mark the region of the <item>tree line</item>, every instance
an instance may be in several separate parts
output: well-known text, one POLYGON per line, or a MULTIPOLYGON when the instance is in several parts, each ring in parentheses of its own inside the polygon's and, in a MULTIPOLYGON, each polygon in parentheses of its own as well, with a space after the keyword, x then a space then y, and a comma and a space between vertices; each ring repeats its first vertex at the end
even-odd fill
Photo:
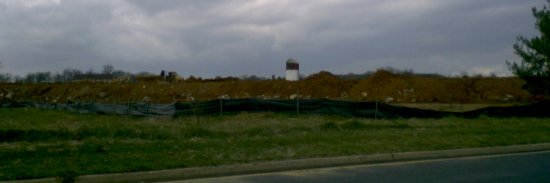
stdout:
MULTIPOLYGON (((88 74, 107 74, 112 75, 115 77, 119 77, 133 75, 132 73, 121 70, 115 70, 112 65, 108 64, 103 66, 103 70, 99 72, 95 72, 95 71, 91 69, 87 71, 78 70, 78 69, 67 68, 59 72, 52 72, 50 71, 29 73, 24 76, 14 75, 10 73, 0 73, 0 82, 28 83, 59 83, 70 82, 74 81, 74 77, 77 75, 88 74)), ((152 75, 151 73, 145 72, 141 72, 137 75, 152 75)), ((0 69, 2 66, 0 62, 0 69)))

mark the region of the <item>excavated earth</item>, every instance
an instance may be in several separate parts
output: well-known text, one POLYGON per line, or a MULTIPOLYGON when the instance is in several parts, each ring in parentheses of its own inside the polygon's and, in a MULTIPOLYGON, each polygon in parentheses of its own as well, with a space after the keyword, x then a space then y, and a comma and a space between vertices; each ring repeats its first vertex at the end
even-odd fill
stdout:
POLYGON ((473 77, 455 78, 408 75, 401 75, 383 71, 379 71, 372 75, 363 79, 341 79, 328 72, 323 71, 296 82, 291 82, 283 80, 261 80, 257 81, 235 80, 215 80, 205 81, 194 79, 175 81, 150 80, 131 83, 125 82, 113 82, 109 83, 97 82, 52 83, 36 84, 0 83, 0 101, 35 101, 53 103, 84 102, 119 103, 146 101, 157 103, 183 102, 197 100, 208 100, 226 98, 293 99, 297 97, 305 99, 317 99, 322 98, 338 100, 361 101, 371 101, 375 100, 398 103, 502 103, 529 102, 534 99, 528 92, 522 89, 523 81, 514 77, 473 77))

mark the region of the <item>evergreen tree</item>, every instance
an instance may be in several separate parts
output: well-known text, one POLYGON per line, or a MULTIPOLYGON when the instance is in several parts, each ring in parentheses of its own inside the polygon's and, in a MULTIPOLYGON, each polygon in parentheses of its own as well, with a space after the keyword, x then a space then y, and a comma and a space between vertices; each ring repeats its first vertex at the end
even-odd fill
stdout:
MULTIPOLYGON (((536 27, 540 33, 540 35, 532 38, 527 38, 524 36, 518 36, 517 41, 518 41, 514 46, 515 53, 522 59, 522 62, 516 63, 507 62, 508 66, 514 74, 525 81, 524 89, 528 90, 532 95, 539 96, 550 97, 550 9, 546 4, 542 9, 538 9, 535 7, 532 9, 533 15, 536 19, 536 27)), ((546 1, 550 4, 550 0, 546 1)))

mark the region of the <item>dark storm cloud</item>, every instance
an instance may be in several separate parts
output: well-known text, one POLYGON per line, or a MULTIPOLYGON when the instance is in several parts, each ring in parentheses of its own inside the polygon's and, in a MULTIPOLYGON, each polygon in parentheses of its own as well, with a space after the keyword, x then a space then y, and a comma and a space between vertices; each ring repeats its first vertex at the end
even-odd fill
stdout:
POLYGON ((103 64, 112 64, 116 68, 134 72, 143 71, 157 72, 161 69, 175 70, 185 75, 196 75, 210 77, 218 75, 283 75, 283 63, 289 56, 299 60, 305 74, 326 70, 338 73, 361 72, 387 66, 424 72, 435 72, 443 74, 455 74, 460 72, 509 74, 505 64, 505 60, 517 60, 513 53, 512 46, 518 34, 531 36, 535 34, 534 23, 530 10, 535 6, 541 7, 545 1, 489 0, 396 0, 392 1, 372 0, 306 0, 302 1, 282 0, 214 0, 210 1, 194 0, 185 1, 173 0, 0 0, 0 61, 5 67, 0 71, 21 74, 38 71, 59 71, 67 67, 85 70, 92 68, 99 70, 103 64))

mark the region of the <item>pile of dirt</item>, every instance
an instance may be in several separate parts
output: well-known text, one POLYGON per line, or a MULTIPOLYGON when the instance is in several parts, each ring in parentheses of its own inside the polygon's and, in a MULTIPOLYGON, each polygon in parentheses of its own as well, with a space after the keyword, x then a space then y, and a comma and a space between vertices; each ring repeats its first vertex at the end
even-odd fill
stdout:
POLYGON ((354 99, 369 100, 376 100, 389 102, 410 103, 414 103, 418 102, 425 103, 483 103, 506 102, 523 102, 531 100, 529 93, 521 88, 523 81, 514 77, 499 78, 493 77, 467 77, 457 78, 435 77, 421 77, 410 75, 398 75, 383 70, 377 72, 373 75, 361 81, 350 90, 354 99))
POLYGON ((293 99, 297 97, 316 99, 323 98, 341 100, 368 101, 381 101, 403 103, 484 103, 507 102, 527 102, 533 100, 528 92, 522 89, 523 81, 514 77, 501 78, 493 77, 489 78, 483 77, 457 78, 437 77, 397 74, 381 70, 363 79, 352 79, 344 80, 328 72, 324 71, 311 75, 300 81, 292 82, 280 79, 251 81, 234 79, 224 80, 184 80, 171 82, 159 80, 143 81, 136 83, 127 83, 123 82, 105 83, 84 82, 70 83, 22 84, 0 83, 0 101, 16 100, 21 101, 40 101, 52 103, 85 102, 120 103, 143 101, 158 103, 166 103, 216 99, 223 98, 293 99))

